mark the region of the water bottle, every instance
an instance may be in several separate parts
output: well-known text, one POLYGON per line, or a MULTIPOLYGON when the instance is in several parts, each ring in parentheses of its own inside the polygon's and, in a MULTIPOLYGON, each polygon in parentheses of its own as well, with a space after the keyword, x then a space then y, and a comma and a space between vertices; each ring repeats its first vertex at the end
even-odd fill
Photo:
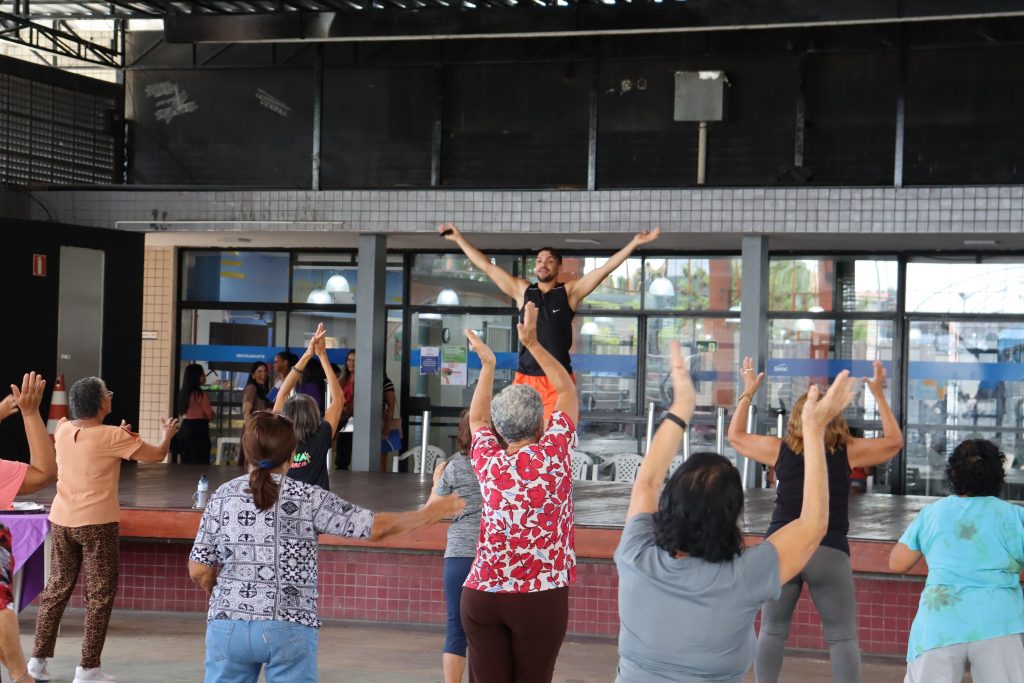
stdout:
POLYGON ((198 483, 197 489, 193 497, 194 504, 193 507, 200 509, 205 508, 209 497, 209 485, 207 475, 203 474, 198 483))

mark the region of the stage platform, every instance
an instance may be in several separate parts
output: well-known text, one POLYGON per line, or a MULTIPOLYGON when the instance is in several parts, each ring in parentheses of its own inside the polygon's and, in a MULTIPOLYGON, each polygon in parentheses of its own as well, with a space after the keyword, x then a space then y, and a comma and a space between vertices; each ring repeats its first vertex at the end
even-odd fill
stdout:
MULTIPOLYGON (((121 534, 125 537, 141 539, 193 539, 201 512, 190 508, 193 494, 201 474, 208 474, 211 494, 219 485, 243 473, 241 467, 161 464, 153 465, 130 464, 123 467, 120 488, 120 502, 122 509, 121 534)), ((877 494, 850 497, 850 536, 856 572, 888 573, 887 559, 890 548, 921 509, 936 498, 877 494)), ((574 485, 578 557, 610 560, 624 523, 630 492, 630 484, 578 481, 574 485)), ((401 511, 414 509, 425 502, 430 493, 431 479, 412 474, 335 471, 330 474, 331 490, 351 502, 374 510, 401 511)), ((774 501, 774 490, 748 490, 741 528, 751 542, 758 542, 769 524, 774 501)), ((442 525, 389 539, 371 546, 426 551, 444 551, 446 525, 442 525)), ((324 537, 322 545, 367 546, 365 542, 324 537)), ((53 499, 54 487, 48 487, 29 498, 47 505, 53 499)))
MULTIPOLYGON (((161 611, 205 611, 206 595, 189 581, 186 570, 187 556, 202 512, 189 508, 200 475, 208 472, 211 490, 243 472, 237 466, 128 465, 122 471, 120 490, 122 538, 118 608, 161 611)), ((323 536, 319 563, 320 613, 325 618, 401 623, 443 624, 445 612, 441 581, 447 524, 441 524, 373 543, 323 536)), ((910 577, 889 572, 887 558, 893 545, 921 508, 936 498, 867 494, 850 498, 851 554, 858 600, 858 631, 864 653, 897 657, 905 653, 907 637, 923 584, 924 567, 917 567, 910 577)), ((616 571, 611 559, 623 527, 630 489, 627 483, 575 482, 577 582, 570 593, 570 634, 613 637, 618 633, 616 571)), ((412 474, 332 472, 331 490, 352 502, 376 510, 401 511, 414 509, 428 498, 431 482, 412 474)), ((826 650, 818 617, 805 592, 797 607, 788 646, 805 650, 826 650)), ((771 516, 774 491, 749 491, 742 525, 748 544, 761 542, 771 516)), ((48 505, 55 493, 50 486, 30 498, 48 505)), ((81 606, 81 595, 76 592, 71 604, 81 606)))

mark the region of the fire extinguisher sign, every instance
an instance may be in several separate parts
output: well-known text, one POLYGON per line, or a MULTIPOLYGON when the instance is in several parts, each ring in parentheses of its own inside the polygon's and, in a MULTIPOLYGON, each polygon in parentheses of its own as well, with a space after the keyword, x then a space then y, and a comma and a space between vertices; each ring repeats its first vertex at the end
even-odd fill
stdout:
POLYGON ((32 271, 33 276, 38 277, 46 277, 47 271, 47 256, 44 254, 33 254, 32 271))

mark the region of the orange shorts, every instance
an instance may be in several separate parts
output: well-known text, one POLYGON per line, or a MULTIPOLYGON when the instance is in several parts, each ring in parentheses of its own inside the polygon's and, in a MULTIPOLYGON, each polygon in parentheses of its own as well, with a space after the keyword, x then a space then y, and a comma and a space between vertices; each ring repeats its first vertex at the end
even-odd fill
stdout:
MULTIPOLYGON (((546 376, 534 376, 526 375, 516 372, 513 380, 513 384, 522 384, 530 386, 538 392, 542 400, 544 411, 544 424, 546 428, 558 398, 558 393, 546 376)), ((571 374, 574 384, 576 379, 574 374, 571 374)))

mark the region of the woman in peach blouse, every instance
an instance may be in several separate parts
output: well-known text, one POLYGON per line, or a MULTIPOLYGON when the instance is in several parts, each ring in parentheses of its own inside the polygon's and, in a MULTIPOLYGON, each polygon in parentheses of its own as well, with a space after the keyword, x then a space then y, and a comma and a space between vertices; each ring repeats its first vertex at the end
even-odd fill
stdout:
POLYGON ((178 420, 164 420, 161 442, 156 445, 147 444, 122 421, 121 426, 105 425, 104 420, 111 413, 113 394, 99 377, 88 377, 76 381, 69 391, 69 407, 72 419, 61 419, 54 434, 57 466, 57 490, 50 513, 51 568, 37 614, 33 655, 28 665, 29 672, 36 680, 51 680, 47 659, 53 657, 62 615, 77 582, 80 569, 84 570, 85 617, 81 660, 74 677, 75 682, 112 682, 116 679, 102 671, 100 659, 118 586, 119 549, 119 479, 122 462, 128 460, 155 463, 163 460, 178 429, 178 420))

